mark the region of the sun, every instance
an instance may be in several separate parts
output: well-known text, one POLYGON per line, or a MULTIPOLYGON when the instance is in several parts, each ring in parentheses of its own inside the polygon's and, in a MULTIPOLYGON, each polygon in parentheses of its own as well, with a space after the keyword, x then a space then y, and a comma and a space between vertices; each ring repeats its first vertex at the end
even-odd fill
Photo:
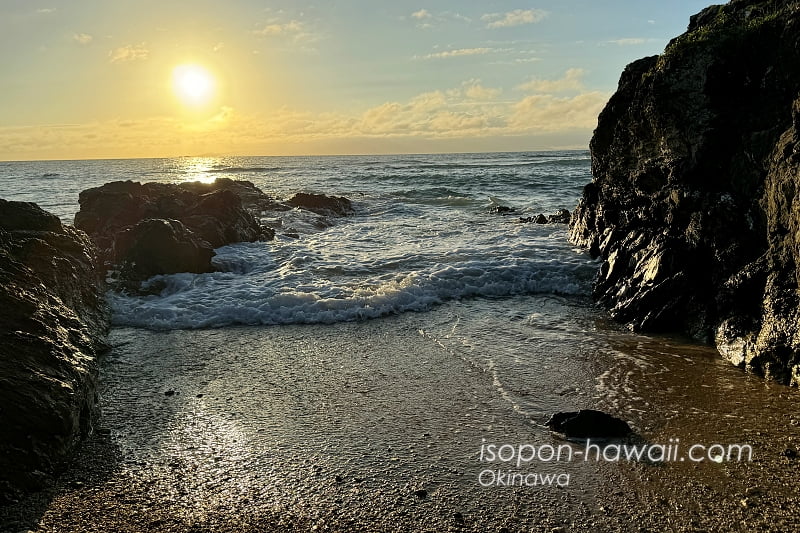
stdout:
POLYGON ((173 71, 172 82, 173 90, 182 103, 191 106, 200 106, 208 103, 213 98, 216 86, 215 80, 212 74, 202 66, 194 64, 186 64, 175 67, 173 71))

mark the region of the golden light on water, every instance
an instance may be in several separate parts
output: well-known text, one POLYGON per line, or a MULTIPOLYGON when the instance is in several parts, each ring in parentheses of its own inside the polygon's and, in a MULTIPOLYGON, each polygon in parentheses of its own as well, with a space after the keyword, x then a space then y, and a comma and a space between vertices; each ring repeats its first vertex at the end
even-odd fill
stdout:
POLYGON ((185 64, 175 67, 172 74, 172 86, 173 90, 180 101, 187 106, 198 107, 208 104, 213 99, 216 88, 216 81, 211 73, 205 68, 196 64, 185 64))

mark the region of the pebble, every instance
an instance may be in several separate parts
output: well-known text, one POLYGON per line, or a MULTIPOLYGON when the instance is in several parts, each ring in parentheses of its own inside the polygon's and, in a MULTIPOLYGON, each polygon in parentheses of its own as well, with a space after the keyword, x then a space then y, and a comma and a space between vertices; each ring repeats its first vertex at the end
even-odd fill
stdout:
POLYGON ((763 494, 762 488, 755 486, 751 487, 748 487, 745 491, 745 496, 749 497, 758 496, 763 494))

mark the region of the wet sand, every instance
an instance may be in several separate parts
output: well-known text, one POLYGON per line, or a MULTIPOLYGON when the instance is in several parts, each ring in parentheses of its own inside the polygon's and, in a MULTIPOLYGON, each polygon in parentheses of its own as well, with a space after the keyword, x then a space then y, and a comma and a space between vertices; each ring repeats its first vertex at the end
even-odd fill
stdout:
MULTIPOLYGON (((101 383, 102 418, 96 432, 55 487, 0 511, 0 531, 83 531, 226 532, 271 531, 795 531, 800 461, 784 453, 800 446, 800 400, 796 390, 771 385, 728 366, 709 349, 666 339, 630 335, 594 316, 599 331, 590 332, 607 347, 555 369, 543 358, 541 381, 529 385, 554 405, 604 408, 629 420, 644 442, 749 443, 753 448, 753 462, 694 463, 532 462, 519 468, 479 462, 482 443, 552 445, 566 444, 512 399, 532 393, 508 387, 498 391, 497 375, 474 360, 457 356, 430 332, 432 322, 444 329, 462 304, 456 303, 425 314, 410 314, 366 322, 316 326, 247 327, 212 330, 157 332, 129 329, 114 329, 110 339, 115 348, 103 364, 101 383), (569 474, 569 486, 480 486, 481 471, 498 468, 533 474, 569 474), (548 375, 576 376, 574 388, 567 390, 548 375)), ((563 354, 551 354, 555 361, 571 360, 563 354)), ((557 343, 541 342, 549 354, 557 343)), ((528 356, 545 358, 533 346, 528 356)))

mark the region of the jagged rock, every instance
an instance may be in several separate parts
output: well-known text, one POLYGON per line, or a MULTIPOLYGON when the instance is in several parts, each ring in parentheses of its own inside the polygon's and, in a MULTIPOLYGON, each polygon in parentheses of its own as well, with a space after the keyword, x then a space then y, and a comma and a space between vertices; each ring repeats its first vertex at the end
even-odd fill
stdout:
POLYGON ((255 186, 252 182, 244 180, 235 180, 228 178, 216 178, 213 182, 209 183, 201 182, 187 182, 179 184, 179 188, 201 195, 217 191, 229 191, 235 194, 241 201, 242 207, 249 211, 256 213, 266 211, 284 211, 292 208, 271 197, 255 186))
POLYGON ((236 242, 249 242, 274 238, 274 231, 261 226, 252 213, 243 207, 240 193, 253 204, 262 207, 273 201, 250 183, 223 179, 210 184, 196 182, 179 184, 124 182, 113 182, 81 192, 79 199, 81 208, 75 217, 75 226, 87 232, 99 248, 106 267, 121 266, 124 281, 139 281, 153 275, 181 272, 208 272, 212 270, 210 260, 213 255, 213 248, 236 242), (155 239, 148 245, 148 238, 155 239))
POLYGON ((578 411, 555 413, 545 424, 554 431, 563 434, 569 438, 601 438, 608 439, 625 437, 632 433, 630 426, 625 421, 601 411, 589 409, 583 409, 578 411))
POLYGON ((106 348, 104 339, 109 323, 109 313, 104 301, 102 283, 97 266, 95 247, 84 233, 61 224, 58 218, 30 203, 0 201, 0 429, 0 502, 17 496, 20 491, 40 488, 68 457, 82 436, 90 430, 97 403, 95 384, 97 369, 96 356, 106 348))
POLYGON ((800 174, 798 155, 798 89, 800 82, 800 13, 795 2, 772 0, 735 0, 726 5, 709 7, 692 18, 687 32, 670 42, 662 55, 641 59, 625 67, 619 86, 601 114, 591 142, 593 182, 587 185, 571 220, 570 238, 604 259, 593 294, 615 317, 637 330, 685 332, 713 343, 726 358, 738 365, 785 383, 800 384, 800 344, 798 286, 800 203, 794 201, 800 174))
POLYGON ((569 224, 571 217, 571 213, 566 209, 560 209, 554 214, 548 216, 547 221, 548 223, 569 224))
POLYGON ((351 201, 344 197, 329 196, 320 194, 301 193, 297 193, 287 201, 288 205, 308 210, 326 216, 345 216, 353 213, 353 207, 351 201))

